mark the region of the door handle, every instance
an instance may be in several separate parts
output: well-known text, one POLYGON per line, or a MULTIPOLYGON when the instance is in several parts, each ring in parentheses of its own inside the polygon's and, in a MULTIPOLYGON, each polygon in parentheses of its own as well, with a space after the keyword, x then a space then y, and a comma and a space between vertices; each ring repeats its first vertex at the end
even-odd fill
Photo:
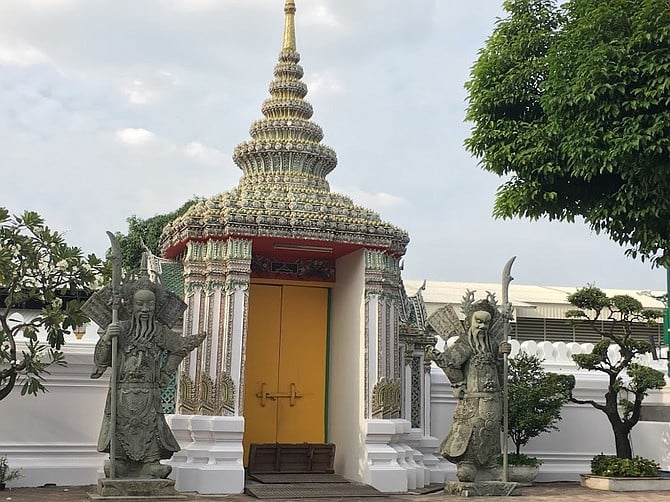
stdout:
POLYGON ((275 394, 272 394, 266 391, 267 387, 267 383, 263 382, 261 384, 261 389, 260 391, 256 393, 256 397, 261 399, 261 407, 265 407, 268 399, 273 400, 277 397, 275 394))
POLYGON ((297 393, 295 383, 291 383, 290 386, 289 400, 290 406, 295 406, 295 399, 298 398, 302 398, 302 395, 297 393))
POLYGON ((296 402, 296 399, 304 397, 297 392, 297 388, 295 383, 291 383, 289 387, 289 392, 284 392, 270 393, 266 391, 267 385, 264 381, 261 385, 261 391, 256 394, 256 397, 260 398, 261 402, 261 406, 265 406, 268 399, 273 400, 280 398, 289 398, 289 406, 295 406, 296 402))

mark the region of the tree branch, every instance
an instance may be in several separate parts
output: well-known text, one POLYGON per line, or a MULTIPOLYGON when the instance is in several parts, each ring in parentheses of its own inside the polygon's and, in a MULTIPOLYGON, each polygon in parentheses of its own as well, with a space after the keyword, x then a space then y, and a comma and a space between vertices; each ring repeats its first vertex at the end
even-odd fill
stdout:
POLYGON ((599 410, 603 411, 607 410, 605 406, 592 400, 583 400, 572 397, 571 396, 570 401, 575 403, 578 404, 588 404, 599 410))

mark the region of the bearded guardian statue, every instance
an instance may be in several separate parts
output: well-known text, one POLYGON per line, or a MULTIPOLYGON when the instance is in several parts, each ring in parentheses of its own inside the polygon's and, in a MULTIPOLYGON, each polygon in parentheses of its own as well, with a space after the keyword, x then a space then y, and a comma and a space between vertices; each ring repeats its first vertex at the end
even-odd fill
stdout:
POLYGON ((503 413, 502 389, 503 385, 503 351, 509 353, 509 345, 502 337, 503 317, 498 311, 494 296, 490 293, 486 300, 474 301, 474 293, 468 291, 463 302, 463 310, 465 317, 464 327, 455 312, 443 313, 443 318, 450 319, 456 339, 447 341, 443 353, 431 348, 426 356, 435 362, 444 372, 451 384, 457 403, 451 427, 440 448, 442 455, 457 466, 457 479, 462 482, 470 482, 494 479, 497 475, 496 460, 501 451, 500 437, 503 413))
POLYGON ((105 475, 109 478, 167 478, 171 470, 170 466, 161 464, 160 460, 169 458, 181 449, 167 424, 162 411, 161 389, 168 385, 180 362, 205 339, 205 334, 183 337, 170 328, 180 318, 187 305, 161 285, 150 280, 143 265, 140 277, 119 285, 118 291, 113 293, 109 286, 91 297, 85 306, 86 313, 102 327, 107 327, 94 349, 94 368, 91 378, 99 378, 115 364, 116 382, 110 382, 97 448, 99 452, 110 453, 111 442, 116 440, 115 457, 105 464, 105 475), (118 322, 110 322, 109 307, 113 295, 120 296, 118 322), (112 395, 116 395, 116 420, 112 419, 112 395), (110 461, 114 461, 114 476, 110 474, 110 461), (117 353, 113 355, 113 345, 117 345, 117 353))

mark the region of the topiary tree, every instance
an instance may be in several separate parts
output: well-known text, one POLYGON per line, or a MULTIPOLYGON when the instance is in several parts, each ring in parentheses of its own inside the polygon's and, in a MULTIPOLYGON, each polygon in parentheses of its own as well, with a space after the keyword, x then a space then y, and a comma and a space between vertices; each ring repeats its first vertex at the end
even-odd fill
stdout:
POLYGON ((556 424, 561 418, 561 409, 569 399, 575 384, 574 376, 547 372, 543 369, 540 359, 536 356, 522 352, 509 361, 508 434, 515 446, 515 457, 510 458, 510 463, 523 463, 524 460, 520 451, 531 439, 538 436, 542 433, 558 429, 556 424))
POLYGON ((0 298, 2 302, 0 309, 0 401, 8 396, 20 377, 24 379, 21 395, 30 394, 37 395, 38 391, 46 391, 44 384, 49 365, 66 365, 61 349, 66 335, 90 319, 81 311, 81 306, 101 277, 103 263, 93 254, 84 257, 79 248, 68 246, 60 233, 50 230, 36 212, 27 211, 19 216, 11 216, 5 208, 0 207, 0 298), (16 309, 38 309, 38 314, 23 318, 15 315, 16 309), (46 343, 38 339, 38 332, 42 329, 46 331, 46 343), (21 336, 26 346, 19 351, 17 340, 21 336))
POLYGON ((579 309, 567 311, 566 315, 569 319, 586 321, 594 332, 603 337, 594 346, 590 354, 576 354, 571 357, 580 368, 603 373, 608 377, 608 383, 604 403, 593 400, 583 400, 572 397, 571 401, 580 404, 588 404, 604 413, 610 423, 615 438, 616 454, 618 458, 632 458, 632 450, 629 438, 630 431, 640 420, 641 405, 649 390, 663 388, 665 384, 664 373, 637 362, 636 357, 649 352, 653 349, 649 342, 635 339, 633 335, 635 323, 644 322, 653 322, 663 315, 660 311, 645 309, 638 300, 627 295, 618 295, 609 297, 600 289, 593 285, 589 285, 568 296, 568 302, 579 309))

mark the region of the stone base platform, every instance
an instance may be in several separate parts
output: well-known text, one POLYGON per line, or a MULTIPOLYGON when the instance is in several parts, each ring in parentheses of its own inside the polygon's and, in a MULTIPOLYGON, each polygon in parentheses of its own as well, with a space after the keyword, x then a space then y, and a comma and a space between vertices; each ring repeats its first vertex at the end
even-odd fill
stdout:
POLYGON ((116 502, 117 501, 185 500, 189 499, 184 495, 179 494, 175 489, 175 480, 169 479, 120 478, 122 479, 99 478, 97 486, 96 493, 88 493, 89 500, 94 501, 116 502))
POLYGON ((445 493, 465 497, 496 496, 517 496, 521 495, 521 490, 517 482, 489 481, 463 482, 457 481, 446 481, 444 489, 445 493))

